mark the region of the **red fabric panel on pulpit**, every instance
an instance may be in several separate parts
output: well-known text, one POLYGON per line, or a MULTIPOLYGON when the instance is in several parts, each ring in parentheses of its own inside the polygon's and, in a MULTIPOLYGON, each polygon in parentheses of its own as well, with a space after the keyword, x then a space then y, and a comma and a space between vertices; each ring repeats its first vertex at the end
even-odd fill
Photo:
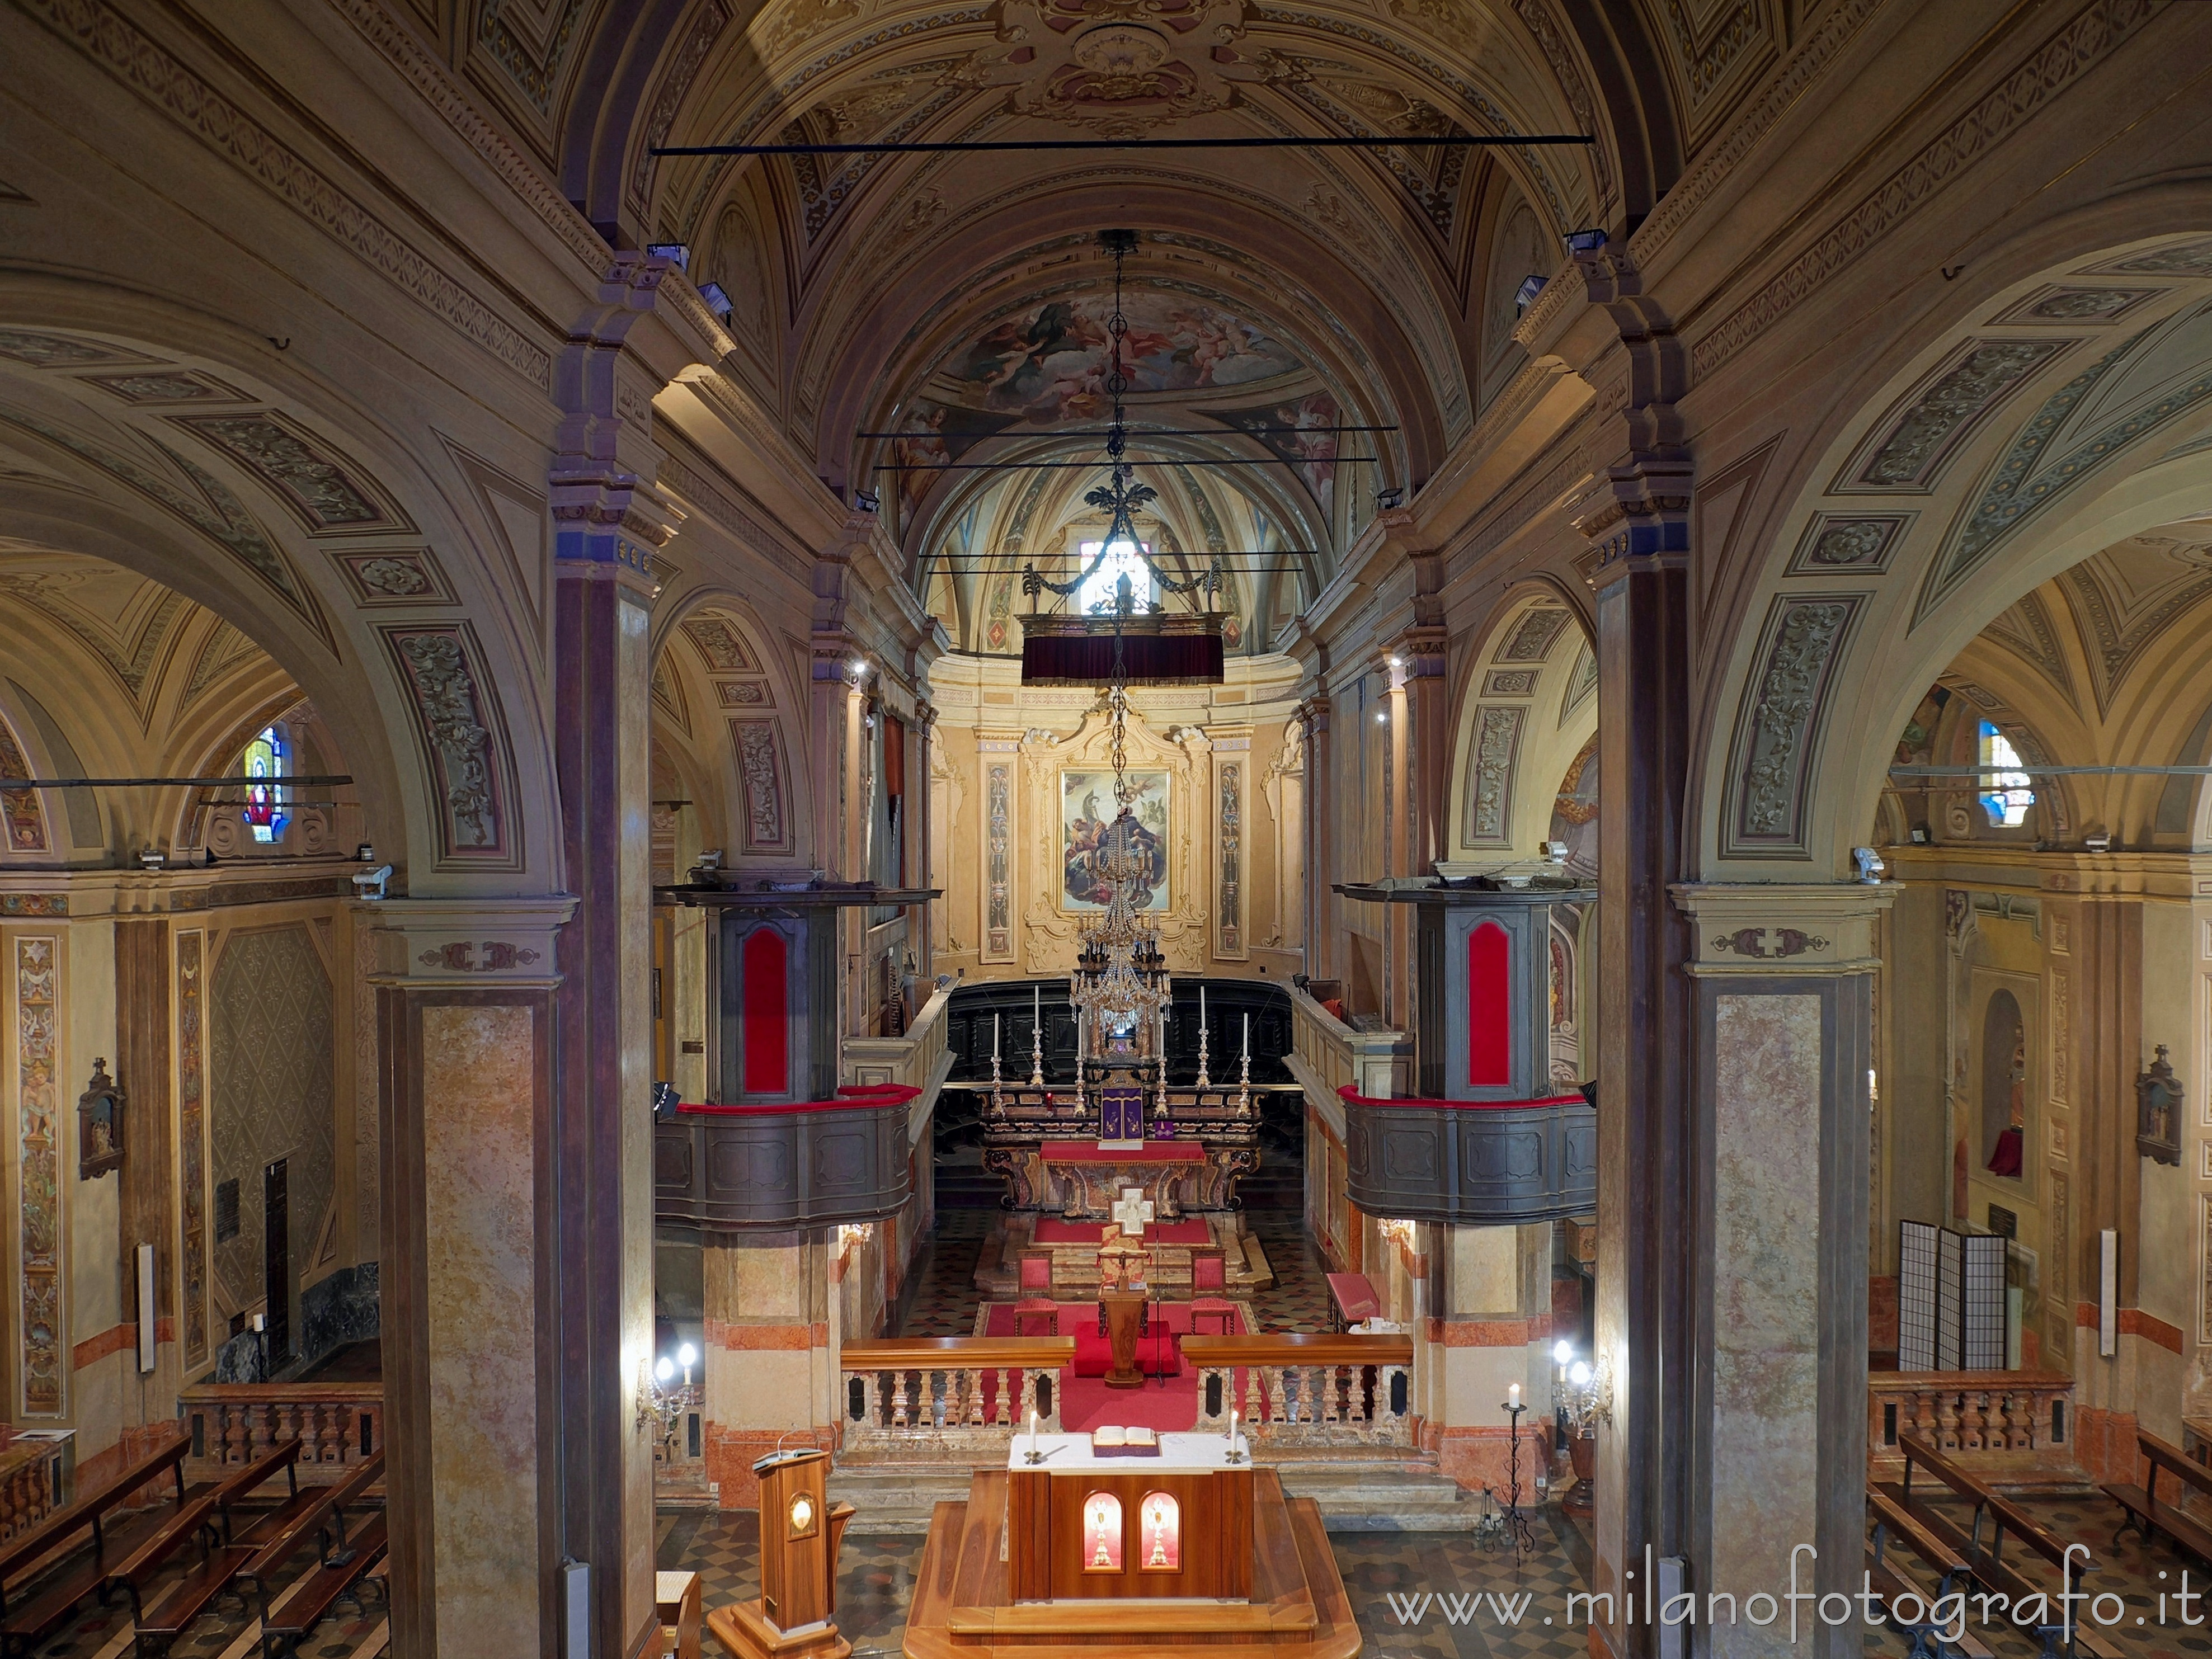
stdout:
POLYGON ((1486 921, 1472 930, 1468 944, 1468 1085, 1478 1087, 1509 1085, 1511 1081, 1510 969, 1510 939, 1503 927, 1486 921))
POLYGON ((773 927, 760 927, 747 937, 742 947, 744 1042, 742 1087, 746 1094, 782 1094, 789 1091, 787 945, 781 933, 773 927))

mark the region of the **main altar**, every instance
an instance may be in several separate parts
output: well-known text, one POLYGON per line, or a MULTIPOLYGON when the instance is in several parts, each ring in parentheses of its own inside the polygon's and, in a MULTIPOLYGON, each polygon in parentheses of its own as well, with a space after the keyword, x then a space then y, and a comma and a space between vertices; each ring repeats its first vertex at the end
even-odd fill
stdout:
POLYGON ((1231 1213, 1237 1210, 1237 1182, 1259 1168, 1259 1123, 1251 1091, 1249 1015, 1235 1081, 1212 1079, 1202 1004, 1198 1074, 1179 1083, 1169 1078, 1165 1025, 1173 988, 1158 934, 1142 907, 1152 854, 1134 813, 1122 739, 1127 714, 1126 695, 1118 684, 1109 691, 1116 810, 1089 856, 1088 876, 1107 899, 1099 913, 1085 917, 1067 998, 1077 1024, 1074 1088, 1048 1088, 1035 1036, 1027 1083, 1006 1079, 994 1026, 991 1086, 983 1118, 982 1166, 1006 1180, 1006 1208, 1079 1223, 1103 1223, 1127 1192, 1134 1188, 1170 1225, 1193 1213, 1231 1213))

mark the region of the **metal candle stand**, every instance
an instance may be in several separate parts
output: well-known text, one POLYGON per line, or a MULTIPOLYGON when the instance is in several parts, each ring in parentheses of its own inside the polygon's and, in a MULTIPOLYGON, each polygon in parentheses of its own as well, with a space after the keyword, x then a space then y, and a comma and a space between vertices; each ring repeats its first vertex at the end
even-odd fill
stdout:
POLYGON ((1518 1401, 1503 1402, 1502 1407, 1509 1413, 1510 1433, 1509 1453, 1509 1497, 1502 1523, 1516 1554, 1533 1553, 1536 1545, 1533 1531, 1519 1504, 1520 1481, 1518 1465, 1518 1419, 1528 1407, 1518 1401))

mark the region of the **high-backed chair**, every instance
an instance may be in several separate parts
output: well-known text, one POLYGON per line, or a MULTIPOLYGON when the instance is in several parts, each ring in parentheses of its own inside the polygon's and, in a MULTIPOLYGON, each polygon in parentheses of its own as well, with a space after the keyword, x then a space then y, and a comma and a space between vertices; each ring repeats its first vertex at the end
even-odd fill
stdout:
POLYGON ((1043 1334, 1058 1336, 1060 1308, 1052 1295, 1052 1258, 1048 1252, 1025 1253, 1019 1261, 1019 1293, 1014 1311, 1017 1336, 1031 1334, 1026 1322, 1032 1318, 1043 1318, 1048 1322, 1043 1334))
POLYGON ((1215 1317, 1220 1321, 1218 1334, 1234 1334, 1237 1315, 1235 1304, 1225 1298, 1225 1264, 1219 1250, 1194 1250, 1191 1260, 1193 1296, 1191 1303, 1192 1334, 1201 1334, 1201 1321, 1215 1317))

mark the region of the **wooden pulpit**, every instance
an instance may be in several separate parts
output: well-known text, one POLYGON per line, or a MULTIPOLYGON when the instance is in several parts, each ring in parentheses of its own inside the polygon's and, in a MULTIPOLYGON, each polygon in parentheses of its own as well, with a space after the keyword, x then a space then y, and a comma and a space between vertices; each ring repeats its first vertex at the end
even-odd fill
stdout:
POLYGON ((844 1531, 854 1511, 850 1504, 829 1504, 824 1490, 830 1455, 822 1449, 806 1449, 774 1454, 752 1465, 760 1484, 761 1598, 717 1609, 708 1620, 708 1629, 734 1659, 845 1659, 852 1651, 834 1625, 837 1557, 844 1531))

